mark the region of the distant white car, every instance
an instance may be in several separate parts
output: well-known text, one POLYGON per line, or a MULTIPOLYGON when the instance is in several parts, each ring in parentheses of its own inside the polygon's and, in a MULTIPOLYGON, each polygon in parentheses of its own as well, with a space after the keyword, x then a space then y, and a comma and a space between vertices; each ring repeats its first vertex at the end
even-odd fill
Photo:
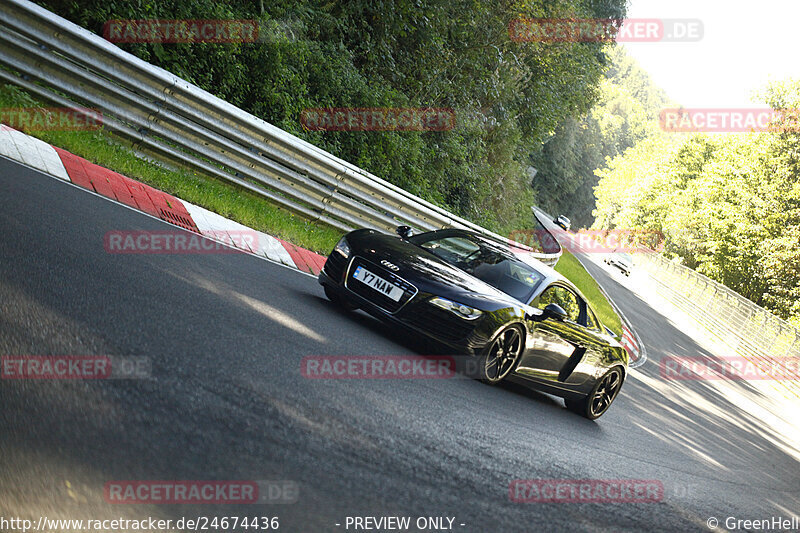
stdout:
POLYGON ((629 276, 633 267, 633 261, 631 256, 626 253, 613 253, 607 255, 604 259, 605 263, 618 269, 627 276, 629 276))
POLYGON ((569 230, 570 228, 571 223, 570 219, 563 215, 561 215, 554 219, 553 222, 561 227, 565 230, 569 230))

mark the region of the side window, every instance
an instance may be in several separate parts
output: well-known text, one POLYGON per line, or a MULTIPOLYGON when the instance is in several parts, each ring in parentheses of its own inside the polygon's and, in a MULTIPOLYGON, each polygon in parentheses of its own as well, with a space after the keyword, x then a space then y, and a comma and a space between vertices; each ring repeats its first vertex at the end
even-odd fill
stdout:
POLYGON ((599 332, 603 332, 603 329, 595 315, 587 305, 586 327, 590 329, 599 332))
POLYGON ((559 304, 566 312, 569 320, 578 323, 581 315, 581 307, 577 295, 565 288, 557 285, 555 285, 546 289, 540 297, 539 307, 543 309, 547 305, 551 303, 559 304))

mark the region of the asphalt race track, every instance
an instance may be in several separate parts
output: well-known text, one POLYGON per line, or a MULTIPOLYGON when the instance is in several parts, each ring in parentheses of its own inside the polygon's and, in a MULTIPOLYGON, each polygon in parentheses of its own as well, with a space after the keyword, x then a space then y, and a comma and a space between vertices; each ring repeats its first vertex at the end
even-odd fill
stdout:
MULTIPOLYGON (((772 434, 768 427, 703 381, 669 381, 659 377, 658 360, 667 355, 709 355, 636 296, 612 280, 600 279, 633 323, 647 348, 649 362, 630 374, 619 398, 606 415, 593 423, 567 411, 561 400, 507 385, 495 388, 465 379, 421 380, 313 380, 301 376, 300 360, 307 355, 406 355, 426 353, 427 347, 361 313, 345 314, 328 302, 313 277, 243 254, 125 255, 105 253, 102 237, 110 230, 165 230, 164 223, 2 158, 0 170, 0 355, 102 355, 146 357, 151 365, 149 380, 0 380, 0 516, 86 519, 239 515, 280 517, 280 531, 346 531, 347 516, 454 517, 454 531, 708 531, 708 518, 762 519, 800 513, 800 470, 796 445, 772 434), (265 505, 107 504, 102 487, 111 480, 291 480, 300 488, 297 503, 265 505), (509 498, 509 482, 519 479, 656 480, 664 486, 662 501, 651 503, 516 503, 509 498)), ((741 394, 756 394, 742 381, 741 394)))

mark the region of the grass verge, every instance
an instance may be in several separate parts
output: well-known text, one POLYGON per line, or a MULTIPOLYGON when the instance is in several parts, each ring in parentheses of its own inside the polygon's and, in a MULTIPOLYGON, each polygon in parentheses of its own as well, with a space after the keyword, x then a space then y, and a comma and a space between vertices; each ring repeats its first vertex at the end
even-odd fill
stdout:
POLYGON ((563 249, 563 254, 556 265, 555 269, 577 286, 597 313, 599 320, 618 335, 622 336, 622 327, 620 318, 617 314, 608 300, 601 291, 597 283, 573 254, 563 249))
MULTIPOLYGON (((71 152, 92 162, 120 173, 207 209, 252 228, 283 239, 299 246, 327 255, 342 235, 341 231, 318 223, 314 223, 280 208, 259 196, 213 178, 184 170, 173 171, 141 158, 128 148, 115 141, 107 131, 100 130, 88 131, 34 131, 22 128, 25 133, 71 152)), ((0 85, 0 108, 36 108, 48 107, 25 91, 12 85, 0 85)))

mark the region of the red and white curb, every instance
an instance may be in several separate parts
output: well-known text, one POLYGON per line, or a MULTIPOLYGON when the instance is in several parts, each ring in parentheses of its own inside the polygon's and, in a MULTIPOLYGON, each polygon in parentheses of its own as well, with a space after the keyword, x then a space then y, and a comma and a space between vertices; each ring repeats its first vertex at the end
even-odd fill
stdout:
POLYGON ((34 168, 66 181, 70 180, 66 170, 54 148, 48 144, 3 125, 0 125, 0 154, 34 168))
POLYGON ((631 329, 625 324, 622 325, 623 333, 620 343, 628 352, 630 357, 630 361, 629 366, 634 368, 644 363, 639 363, 641 356, 639 345, 631 329))
POLYGON ((318 275, 326 261, 325 257, 277 238, 255 230, 125 176, 92 163, 85 159, 6 126, 0 124, 0 155, 19 162, 50 175, 81 187, 182 228, 202 235, 212 240, 236 247, 243 251, 287 266, 312 275, 318 275), (233 237, 244 233, 253 235, 256 239, 240 239, 233 237))

